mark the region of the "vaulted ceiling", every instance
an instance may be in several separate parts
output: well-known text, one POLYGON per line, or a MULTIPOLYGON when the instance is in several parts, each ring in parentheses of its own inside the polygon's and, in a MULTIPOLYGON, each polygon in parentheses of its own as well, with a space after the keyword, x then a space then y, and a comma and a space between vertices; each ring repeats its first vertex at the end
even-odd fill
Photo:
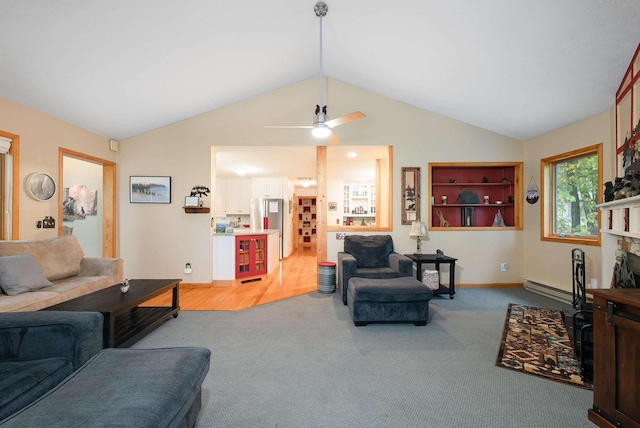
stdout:
MULTIPOLYGON (((171 0, 0 0, 0 96, 69 122, 109 138, 122 139, 319 75, 319 19, 313 11, 316 1, 287 0, 253 1, 192 0, 183 2, 171 0)), ((323 22, 324 76, 524 141, 605 110, 613 104, 615 93, 640 39, 640 1, 634 0, 468 0, 383 2, 375 0, 326 1, 329 11, 323 22)))

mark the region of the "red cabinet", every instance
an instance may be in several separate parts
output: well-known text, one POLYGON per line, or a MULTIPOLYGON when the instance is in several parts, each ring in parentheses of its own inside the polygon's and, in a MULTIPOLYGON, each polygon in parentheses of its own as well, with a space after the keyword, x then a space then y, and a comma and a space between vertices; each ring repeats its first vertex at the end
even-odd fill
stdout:
POLYGON ((244 236, 237 236, 235 248, 236 254, 236 278, 242 278, 252 276, 267 274, 267 235, 246 235, 244 236))

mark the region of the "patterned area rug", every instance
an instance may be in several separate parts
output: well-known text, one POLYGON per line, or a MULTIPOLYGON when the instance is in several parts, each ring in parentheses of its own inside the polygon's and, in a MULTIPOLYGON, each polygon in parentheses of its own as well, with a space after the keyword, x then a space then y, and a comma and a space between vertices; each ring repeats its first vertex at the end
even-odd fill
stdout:
POLYGON ((562 311, 518 305, 510 303, 508 309, 501 343, 496 362, 497 366, 544 377, 553 380, 566 383, 583 388, 592 389, 592 385, 581 378, 580 371, 580 364, 575 356, 571 339, 566 328, 562 311))

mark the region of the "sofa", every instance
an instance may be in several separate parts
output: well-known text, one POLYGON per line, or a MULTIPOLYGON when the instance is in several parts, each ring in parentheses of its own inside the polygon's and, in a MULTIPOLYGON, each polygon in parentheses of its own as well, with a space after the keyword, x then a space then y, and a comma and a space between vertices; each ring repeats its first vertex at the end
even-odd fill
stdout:
POLYGON ((139 428, 180 427, 194 427, 201 407, 201 387, 210 367, 210 350, 199 347, 183 347, 152 349, 102 349, 103 316, 96 312, 72 312, 43 311, 0 314, 0 427, 66 427, 131 426, 139 428))
POLYGON ((404 255, 395 252, 392 237, 388 235, 373 235, 369 236, 357 235, 347 235, 344 240, 344 246, 343 251, 338 253, 338 284, 341 289, 343 304, 347 305, 349 279, 354 277, 374 279, 387 279, 413 276, 413 261, 404 255))
POLYGON ((81 246, 74 235, 33 240, 11 241, 0 241, 0 305, 0 312, 36 311, 116 284, 123 281, 123 260, 118 258, 101 258, 85 257, 81 246))

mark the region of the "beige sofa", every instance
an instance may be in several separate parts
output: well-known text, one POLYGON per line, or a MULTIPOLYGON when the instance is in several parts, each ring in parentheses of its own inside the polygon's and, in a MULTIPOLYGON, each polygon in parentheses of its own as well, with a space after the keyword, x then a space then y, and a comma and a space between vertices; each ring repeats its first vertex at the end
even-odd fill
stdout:
POLYGON ((46 239, 15 241, 0 241, 0 307, 0 312, 36 311, 113 285, 123 281, 123 260, 118 258, 93 258, 85 257, 82 248, 74 235, 46 239), (35 280, 41 277, 41 281, 35 280))

